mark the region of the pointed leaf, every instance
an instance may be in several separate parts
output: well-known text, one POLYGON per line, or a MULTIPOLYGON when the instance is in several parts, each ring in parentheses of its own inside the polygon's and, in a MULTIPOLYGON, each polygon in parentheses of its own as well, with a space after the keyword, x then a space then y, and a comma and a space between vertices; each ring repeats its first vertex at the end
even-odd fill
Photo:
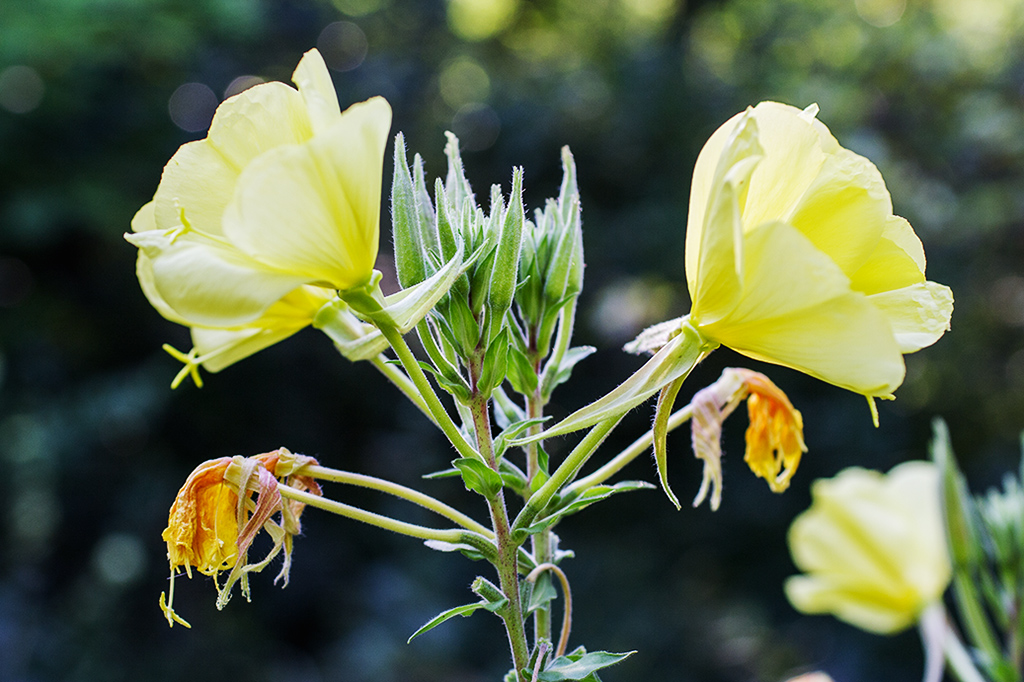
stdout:
POLYGON ((490 602, 484 601, 460 606, 445 611, 439 614, 429 621, 410 636, 406 643, 413 641, 413 639, 452 618, 457 616, 466 617, 478 610, 482 608, 492 610, 492 606, 490 602))
POLYGON ((490 468, 480 460, 464 458, 453 460, 452 464, 459 470, 467 489, 477 492, 487 498, 493 497, 502 487, 502 480, 499 474, 490 468))
POLYGON ((588 653, 578 653, 580 649, 572 654, 560 657, 552 661, 545 670, 540 673, 537 679, 543 682, 562 682, 566 680, 582 680, 599 670, 618 663, 632 655, 635 651, 623 653, 612 653, 603 651, 588 653))

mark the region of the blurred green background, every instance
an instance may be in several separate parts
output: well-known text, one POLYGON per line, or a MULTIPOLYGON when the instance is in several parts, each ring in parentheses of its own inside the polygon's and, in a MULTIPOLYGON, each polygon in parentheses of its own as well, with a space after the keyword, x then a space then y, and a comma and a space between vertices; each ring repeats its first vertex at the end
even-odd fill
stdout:
MULTIPOLYGON (((168 630, 156 604, 168 572, 160 534, 173 496, 192 468, 205 458, 262 452, 283 445, 340 468, 397 478, 485 518, 483 505, 449 480, 422 482, 420 476, 448 465, 447 444, 371 368, 342 361, 323 336, 309 330, 214 376, 201 388, 168 389, 179 365, 159 349, 164 341, 187 349, 187 333, 150 309, 134 278, 135 249, 121 239, 135 211, 153 195, 163 165, 180 144, 202 136, 218 101, 256 79, 286 81, 303 52, 317 45, 327 58, 343 106, 380 93, 388 98, 411 151, 423 153, 430 176, 444 172, 444 129, 461 136, 468 175, 480 197, 493 182, 508 187, 513 164, 524 166, 529 207, 558 192, 560 146, 570 144, 579 166, 588 266, 576 341, 600 348, 556 395, 558 415, 606 392, 641 363, 617 349, 645 325, 688 310, 682 257, 690 172, 704 139, 729 116, 765 98, 819 109, 840 143, 873 159, 888 182, 896 212, 909 218, 927 247, 930 279, 952 286, 957 301, 952 330, 936 346, 907 359, 908 374, 895 402, 881 405, 881 427, 873 430, 864 399, 783 369, 762 367, 804 413, 809 451, 789 493, 774 495, 742 465, 743 416, 726 426, 725 497, 721 511, 673 509, 659 491, 617 497, 563 523, 559 533, 578 558, 565 562, 577 598, 573 644, 640 653, 603 676, 608 680, 774 681, 807 669, 824 668, 839 682, 920 680, 923 659, 916 633, 876 638, 827 617, 800 617, 783 599, 781 583, 792 572, 784 530, 809 501, 810 481, 855 464, 881 469, 925 455, 931 417, 944 415, 975 491, 994 484, 1019 461, 1018 434, 1024 423, 1024 51, 1024 3, 1019 0, 219 0, 2 0, 0 15, 0 679, 18 682, 247 679, 256 682, 470 682, 500 679, 509 662, 500 622, 487 614, 453 621, 406 646, 408 634, 440 610, 471 600, 467 584, 485 567, 323 513, 306 513, 288 589, 272 587, 272 571, 254 577, 252 604, 238 596, 219 614, 207 579, 178 583, 176 608, 195 628, 168 630)), ((697 491, 700 471, 682 431, 671 438, 673 486, 682 497, 697 491)), ((328 494, 415 522, 419 512, 370 494, 334 487, 328 494)), ((723 349, 695 372, 684 394, 711 382, 726 364, 755 365, 723 349)), ((632 413, 606 448, 627 444, 649 424, 649 408, 632 413)), ((640 457, 626 475, 654 480, 652 463, 640 457)))

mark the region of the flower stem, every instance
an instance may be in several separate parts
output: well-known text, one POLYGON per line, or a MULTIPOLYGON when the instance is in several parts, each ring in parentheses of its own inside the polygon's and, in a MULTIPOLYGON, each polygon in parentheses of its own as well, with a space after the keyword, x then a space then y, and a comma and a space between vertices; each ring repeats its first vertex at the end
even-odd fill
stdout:
POLYGON ((414 384, 405 373, 393 365, 387 362, 387 358, 381 354, 371 359, 371 363, 389 380, 430 420, 437 425, 437 421, 431 412, 426 403, 414 384))
POLYGON ((513 524, 513 532, 520 531, 530 524, 551 499, 577 472, 621 420, 624 414, 618 414, 594 425, 587 434, 566 458, 551 476, 546 483, 531 496, 513 524))
POLYGON ((436 499, 418 491, 384 479, 315 465, 307 465, 297 472, 317 479, 358 486, 383 492, 414 503, 446 518, 469 530, 480 534, 492 540, 494 536, 492 531, 464 514, 436 499))
POLYGON ((571 591, 566 574, 556 565, 552 563, 545 563, 537 566, 527 577, 528 581, 533 582, 545 570, 555 573, 561 584, 565 603, 564 608, 562 629, 560 635, 558 646, 554 654, 555 658, 564 655, 567 648, 572 622, 572 600, 571 591))
MULTIPOLYGON (((648 449, 653 444, 653 431, 649 430, 637 439, 633 443, 594 472, 574 482, 565 488, 563 492, 567 495, 580 493, 589 488, 603 483, 648 449)), ((689 404, 673 413, 669 418, 667 430, 671 431, 677 428, 690 419, 693 413, 693 406, 689 404)))
POLYGON ((400 521, 317 495, 305 491, 301 491, 286 485, 279 486, 282 497, 298 501, 310 506, 403 535, 428 540, 433 540, 453 544, 470 544, 477 548, 485 545, 492 555, 494 548, 490 541, 476 533, 458 529, 436 529, 400 521))
POLYGON ((423 371, 408 345, 397 329, 381 323, 378 327, 393 348, 411 380, 423 398, 433 420, 444 433, 461 456, 473 459, 482 459, 481 455, 466 440, 440 401, 423 371))

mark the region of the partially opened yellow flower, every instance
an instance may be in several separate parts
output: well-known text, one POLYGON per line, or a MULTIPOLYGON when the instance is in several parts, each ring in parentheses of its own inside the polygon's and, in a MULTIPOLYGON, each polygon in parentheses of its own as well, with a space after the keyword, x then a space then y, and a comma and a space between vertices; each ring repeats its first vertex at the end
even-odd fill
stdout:
POLYGON ((794 563, 806 574, 789 578, 784 586, 792 606, 805 613, 829 613, 862 629, 879 634, 896 633, 914 624, 929 605, 938 604, 952 576, 940 508, 939 474, 934 464, 914 460, 893 468, 887 475, 859 468, 848 468, 832 479, 817 480, 812 486, 812 506, 794 521, 787 536, 794 563))
MULTIPOLYGON (((306 312, 311 285, 330 292, 360 287, 370 281, 378 247, 383 156, 391 120, 390 106, 379 96, 341 111, 327 68, 317 50, 305 54, 292 77, 299 90, 277 82, 257 85, 223 102, 215 114, 207 138, 183 145, 167 164, 153 200, 139 211, 126 238, 140 249, 137 271, 147 298, 165 317, 191 327, 249 334, 248 353, 293 333, 296 305, 303 310, 302 320, 313 319, 306 312), (259 342, 251 342, 253 329, 259 330, 259 342)), ((235 343, 235 352, 219 356, 221 367, 244 356, 235 343)), ((222 338, 212 342, 223 348, 222 338)))
POLYGON ((906 374, 902 356, 932 344, 948 329, 953 297, 947 287, 925 280, 925 258, 921 243, 905 219, 893 215, 890 196, 876 167, 869 160, 841 147, 816 116, 816 106, 804 110, 765 101, 728 121, 711 136, 695 163, 686 236, 686 276, 693 306, 687 322, 705 338, 753 358, 787 366, 869 397, 890 397, 906 374))

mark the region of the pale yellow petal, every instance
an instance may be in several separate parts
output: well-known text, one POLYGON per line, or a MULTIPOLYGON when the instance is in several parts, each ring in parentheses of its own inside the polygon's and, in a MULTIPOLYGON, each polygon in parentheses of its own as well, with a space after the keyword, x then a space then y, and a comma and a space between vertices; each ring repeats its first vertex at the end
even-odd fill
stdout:
POLYGON ((743 219, 746 230, 754 229, 762 223, 776 220, 789 221, 808 189, 814 182, 827 158, 822 148, 822 138, 814 122, 795 107, 773 102, 761 102, 753 110, 760 134, 760 143, 764 150, 764 158, 752 176, 743 219))
POLYGON ((871 593, 862 591, 857 583, 846 585, 823 581, 810 576, 792 576, 785 581, 784 588, 787 597, 794 607, 803 613, 812 614, 830 613, 843 620, 862 629, 879 634, 894 634, 911 626, 916 620, 916 612, 890 600, 871 593))
POLYGON ((901 352, 905 354, 914 352, 933 344, 950 328, 950 321, 953 309, 953 298, 951 290, 947 287, 930 281, 926 281, 899 289, 872 295, 868 299, 885 317, 889 323, 901 352))
POLYGON ((804 235, 788 224, 768 224, 747 235, 744 246, 745 256, 744 295, 739 307, 719 323, 699 327, 705 335, 748 356, 797 369, 835 385, 868 395, 888 396, 902 381, 905 369, 894 336, 885 318, 862 294, 850 291, 847 279, 833 262, 814 247, 804 235))
POLYGON ((344 289, 362 284, 370 277, 378 248, 380 200, 384 149, 390 125, 391 109, 384 99, 376 98, 349 108, 330 130, 302 145, 283 146, 270 151, 251 162, 240 177, 236 194, 224 217, 224 231, 233 244, 252 257, 276 269, 300 274, 308 282, 344 289))
POLYGON ((302 99, 297 91, 281 83, 274 82, 255 86, 223 102, 216 112, 207 138, 183 145, 166 165, 154 199, 156 206, 156 223, 161 228, 168 228, 182 223, 182 217, 192 228, 211 235, 222 234, 221 220, 225 207, 232 198, 239 173, 250 161, 266 151, 287 144, 294 144, 310 139, 311 129, 302 99))
POLYGON ((851 287, 855 290, 869 295, 901 288, 925 281, 925 261, 923 247, 919 239, 907 221, 899 216, 891 216, 887 220, 885 229, 873 252, 857 271, 851 275, 851 287))
POLYGON ((296 84, 308 111, 314 134, 318 134, 327 130, 339 119, 341 112, 333 82, 324 60, 318 50, 314 48, 304 54, 293 74, 292 80, 296 84))
POLYGON ((797 205, 789 222, 808 237, 816 247, 827 255, 849 276, 856 272, 868 259, 874 251, 892 214, 891 201, 881 176, 874 165, 865 158, 841 148, 835 154, 827 155, 817 176, 797 205))
POLYGON ((299 331, 306 325, 296 325, 271 328, 249 327, 237 330, 210 329, 194 327, 191 334, 193 345, 202 361, 203 369, 215 373, 229 366, 287 338, 299 331))
POLYGON ((696 253, 692 267, 688 263, 687 272, 693 308, 691 315, 697 324, 713 323, 728 314, 738 303, 742 292, 743 254, 743 229, 741 217, 749 185, 750 177, 761 157, 756 124, 749 112, 737 122, 717 159, 702 225, 693 227, 687 236, 687 254, 696 253))
POLYGON ((301 276, 268 269, 234 250, 210 241, 180 235, 174 240, 164 231, 152 230, 129 235, 125 238, 141 249, 148 262, 143 261, 145 281, 151 282, 156 295, 173 313, 175 321, 214 327, 229 327, 245 324, 257 318, 284 295, 303 283, 301 276))

